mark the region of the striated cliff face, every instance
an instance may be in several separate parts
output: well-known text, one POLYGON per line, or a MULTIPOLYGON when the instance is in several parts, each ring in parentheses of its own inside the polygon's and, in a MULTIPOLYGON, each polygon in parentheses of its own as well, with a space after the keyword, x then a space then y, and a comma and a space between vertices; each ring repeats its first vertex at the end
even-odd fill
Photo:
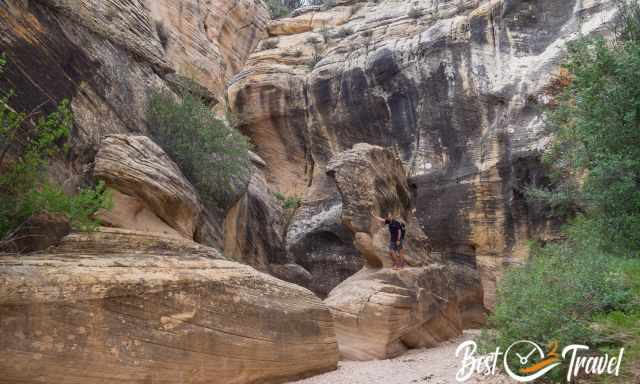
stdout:
MULTIPOLYGON (((263 3, 251 0, 231 1, 223 0, 205 1, 146 1, 142 0, 82 1, 59 0, 25 1, 10 0, 0 3, 0 22, 3 32, 0 36, 0 51, 8 54, 8 65, 0 81, 0 89, 16 89, 17 93, 11 101, 13 107, 19 111, 51 110, 63 99, 70 99, 74 117, 70 155, 53 162, 50 175, 70 192, 93 177, 93 162, 105 135, 131 133, 146 134, 145 110, 150 90, 172 90, 184 78, 195 79, 202 87, 202 94, 213 104, 224 104, 226 83, 238 70, 260 39, 266 35, 267 9, 263 3)), ((224 212, 213 210, 204 235, 197 228, 195 237, 198 241, 221 247, 223 242, 222 227, 224 212)), ((116 210, 123 212, 138 204, 125 198, 117 199, 116 210)))
POLYGON ((266 161, 265 179, 282 193, 305 197, 289 228, 285 246, 289 259, 305 267, 317 281, 337 281, 359 269, 359 257, 339 220, 342 204, 334 182, 325 175, 326 162, 334 155, 361 141, 391 148, 401 157, 410 176, 409 183, 416 204, 418 221, 430 240, 434 251, 455 262, 476 267, 480 271, 487 307, 494 304, 495 284, 504 266, 527 257, 526 242, 533 237, 552 238, 556 225, 538 208, 527 205, 522 188, 531 183, 546 183, 538 152, 546 144, 541 108, 551 99, 548 91, 564 55, 566 44, 581 34, 595 33, 614 16, 610 1, 587 0, 583 1, 468 0, 452 1, 424 0, 420 1, 342 2, 330 9, 311 7, 295 12, 294 16, 268 23, 270 38, 261 43, 229 85, 228 101, 241 120, 241 130, 253 139, 258 154, 266 161), (334 265, 340 273, 315 266, 334 265))
POLYGON ((483 293, 478 271, 468 267, 456 265, 431 252, 429 240, 420 227, 414 213, 405 170, 401 161, 388 150, 362 142, 333 157, 327 165, 328 176, 335 180, 343 205, 341 221, 353 235, 353 243, 365 260, 365 266, 330 292, 325 302, 332 311, 340 353, 344 358, 358 360, 382 359, 394 357, 411 348, 432 347, 461 334, 463 328, 476 327, 484 323, 483 293), (391 270, 392 261, 388 252, 388 230, 370 214, 383 210, 391 212, 395 218, 406 223, 406 236, 402 251, 409 267, 400 270, 391 270))

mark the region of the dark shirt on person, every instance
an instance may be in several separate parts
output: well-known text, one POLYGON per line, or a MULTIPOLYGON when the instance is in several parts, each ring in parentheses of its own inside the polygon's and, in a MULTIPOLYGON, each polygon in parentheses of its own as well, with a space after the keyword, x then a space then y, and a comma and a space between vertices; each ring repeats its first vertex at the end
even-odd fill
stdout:
POLYGON ((390 219, 385 219, 385 225, 389 226, 390 237, 390 241, 394 243, 398 241, 398 239, 403 240, 405 235, 405 228, 404 224, 403 224, 398 221, 394 219, 388 220, 390 219))

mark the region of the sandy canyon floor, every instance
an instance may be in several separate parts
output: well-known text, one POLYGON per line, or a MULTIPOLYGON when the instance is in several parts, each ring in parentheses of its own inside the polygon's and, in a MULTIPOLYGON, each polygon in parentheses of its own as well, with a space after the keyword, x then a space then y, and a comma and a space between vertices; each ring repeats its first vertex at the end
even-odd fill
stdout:
MULTIPOLYGON (((460 366, 460 359, 455 356, 456 347, 464 341, 471 339, 477 332, 469 331, 459 338, 443 344, 436 348, 413 350, 397 358, 388 360, 363 362, 347 361, 340 362, 338 370, 303 380, 292 382, 288 384, 459 384, 456 380, 456 374, 460 366)), ((480 377, 467 380, 466 384, 505 384, 509 381, 503 377, 480 377)))

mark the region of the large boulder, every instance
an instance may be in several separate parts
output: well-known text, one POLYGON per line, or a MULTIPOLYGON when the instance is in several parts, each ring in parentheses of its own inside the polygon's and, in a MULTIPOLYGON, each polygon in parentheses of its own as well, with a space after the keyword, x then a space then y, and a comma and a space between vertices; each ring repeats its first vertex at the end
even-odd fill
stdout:
MULTIPOLYGON (((323 171, 331 157, 361 142, 393 148, 408 168, 419 224, 430 237, 433 250, 446 258, 479 267, 485 292, 484 301, 489 307, 495 303, 495 285, 506 264, 526 259, 529 239, 554 236, 558 223, 548 219, 546 212, 527 203, 523 191, 527 185, 547 182, 538 154, 548 141, 541 112, 550 99, 548 90, 566 53, 565 44, 583 35, 599 32, 615 15, 612 0, 568 1, 542 0, 407 1, 391 0, 308 9, 270 24, 269 32, 277 37, 277 47, 252 53, 244 70, 232 80, 228 91, 231 107, 240 115, 241 129, 258 143, 257 152, 268 160, 267 175, 283 188, 290 188, 310 202, 317 202, 313 184, 324 184, 323 171), (324 24, 329 15, 341 15, 324 24)), ((316 252, 299 252, 297 258, 316 257, 316 252)))
POLYGON ((482 288, 478 271, 443 258, 431 252, 428 239, 418 224, 412 209, 411 193, 404 167, 399 158, 390 151, 377 146, 362 143, 337 155, 328 163, 327 172, 335 181, 342 199, 341 223, 352 232, 355 245, 365 259, 365 267, 332 290, 325 302, 331 308, 336 324, 336 331, 341 355, 346 359, 363 360, 393 358, 410 348, 431 347, 461 334, 463 328, 483 323, 482 288), (389 269, 392 261, 388 253, 388 230, 373 218, 371 212, 391 212, 394 217, 406 223, 406 238, 403 253, 410 267, 399 271, 389 269))
POLYGON ((165 222, 173 231, 188 239, 193 239, 203 208, 196 191, 189 181, 185 178, 180 169, 162 149, 146 136, 118 135, 111 135, 104 138, 95 159, 94 175, 98 179, 106 182, 107 187, 116 190, 114 211, 121 214, 106 213, 105 215, 112 225, 125 229, 159 231, 169 235, 174 233, 159 227, 158 218, 165 222))
POLYGON ((341 357, 348 360, 368 360, 393 358, 402 354, 412 348, 434 347, 443 342, 462 334, 463 326, 455 292, 451 283, 449 272, 441 263, 423 267, 412 267, 399 271, 366 267, 337 286, 324 301, 332 310, 335 323, 335 330, 341 357))
POLYGON ((236 384, 284 382, 337 368, 338 355, 331 314, 318 298, 303 288, 279 280, 238 263, 227 261, 215 250, 180 238, 167 238, 161 235, 113 229, 104 229, 94 233, 69 235, 59 246, 45 253, 20 257, 7 255, 0 258, 0 367, 3 383, 107 383, 195 383, 214 382, 236 384))

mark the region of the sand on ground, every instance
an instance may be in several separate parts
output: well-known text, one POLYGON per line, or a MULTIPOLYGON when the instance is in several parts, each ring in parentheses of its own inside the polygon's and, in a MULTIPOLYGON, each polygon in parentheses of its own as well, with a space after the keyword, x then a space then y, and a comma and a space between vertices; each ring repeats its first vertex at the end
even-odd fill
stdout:
MULTIPOLYGON (((461 359, 455 356, 456 349, 460 343, 473 338, 478 333, 474 331, 465 331, 464 335, 457 339, 444 343, 437 347, 429 349, 412 350, 395 359, 362 362, 356 361, 341 361, 337 370, 332 372, 302 380, 288 383, 292 384, 458 384, 456 373, 460 369, 461 359)), ((506 378, 499 376, 495 377, 476 377, 470 379, 464 383, 471 384, 496 384, 509 383, 506 378)))

